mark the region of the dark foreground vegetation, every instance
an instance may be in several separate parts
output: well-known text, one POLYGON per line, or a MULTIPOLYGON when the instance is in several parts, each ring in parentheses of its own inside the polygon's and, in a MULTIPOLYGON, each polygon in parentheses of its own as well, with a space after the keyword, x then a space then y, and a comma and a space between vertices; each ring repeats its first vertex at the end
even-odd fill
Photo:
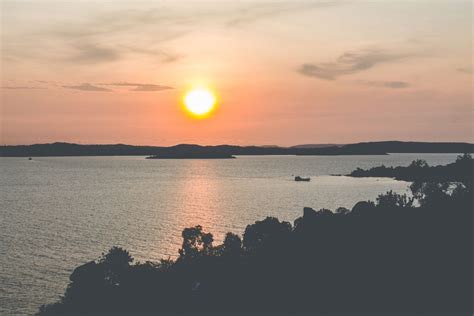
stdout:
POLYGON ((168 147, 150 146, 137 146, 121 144, 87 145, 57 142, 48 144, 16 145, 0 146, 0 157, 32 157, 55 156, 124 156, 131 155, 168 157, 202 155, 214 157, 221 155, 227 156, 238 155, 383 155, 389 153, 447 153, 474 152, 474 144, 464 143, 438 143, 416 142, 386 141, 384 142, 372 142, 342 145, 316 145, 288 147, 266 146, 239 146, 231 145, 203 146, 188 144, 182 144, 168 147))
POLYGON ((199 226, 184 229, 182 233, 183 241, 177 260, 164 259, 159 262, 136 263, 126 250, 115 247, 98 260, 84 264, 73 271, 66 292, 59 302, 41 307, 38 315, 308 315, 472 315, 472 178, 468 181, 415 183, 411 186, 413 197, 390 192, 379 196, 375 202, 359 202, 350 210, 341 207, 334 212, 324 209, 317 211, 305 207, 304 214, 292 224, 270 217, 247 226, 242 238, 229 232, 221 245, 214 245, 212 235, 199 226))

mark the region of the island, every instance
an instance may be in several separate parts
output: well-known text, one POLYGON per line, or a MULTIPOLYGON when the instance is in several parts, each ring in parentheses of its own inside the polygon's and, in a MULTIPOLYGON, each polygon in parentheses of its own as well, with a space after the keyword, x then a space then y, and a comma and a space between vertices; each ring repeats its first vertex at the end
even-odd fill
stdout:
POLYGON ((167 147, 161 149, 158 154, 152 155, 145 158, 148 159, 232 159, 236 157, 227 152, 218 150, 212 146, 206 146, 184 145, 177 145, 179 146, 167 147))
POLYGON ((228 154, 222 153, 218 153, 206 152, 204 153, 162 153, 158 155, 154 155, 146 157, 146 159, 233 159, 237 157, 228 154))

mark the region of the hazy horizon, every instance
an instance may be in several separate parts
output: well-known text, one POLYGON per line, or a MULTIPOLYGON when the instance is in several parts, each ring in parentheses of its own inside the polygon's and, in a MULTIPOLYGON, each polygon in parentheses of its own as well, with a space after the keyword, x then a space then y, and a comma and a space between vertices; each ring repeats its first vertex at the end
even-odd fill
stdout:
POLYGON ((247 144, 219 143, 214 144, 196 143, 173 143, 168 145, 156 144, 145 144, 123 143, 98 143, 80 142, 76 142, 62 141, 62 140, 38 143, 30 143, 8 144, 0 144, 0 146, 22 146, 39 145, 59 143, 63 143, 81 145, 118 145, 137 146, 164 147, 171 147, 181 145, 213 146, 241 146, 245 147, 249 146, 264 147, 275 147, 288 148, 298 146, 342 146, 351 144, 366 143, 391 142, 409 142, 432 143, 463 143, 474 144, 474 142, 465 141, 443 141, 443 142, 416 140, 393 140, 390 139, 386 140, 358 141, 347 143, 318 143, 314 142, 306 143, 297 143, 288 145, 268 144, 255 144, 251 143, 247 144))
POLYGON ((107 2, 86 0, 71 2, 52 0, 31 2, 6 0, 1 2, 1 98, 0 143, 9 145, 43 143, 59 141, 87 144, 115 143, 168 146, 181 143, 291 146, 300 144, 347 143, 387 140, 457 142, 473 142, 472 77, 472 1, 283 1, 201 2, 191 5, 186 1, 107 2), (195 119, 184 113, 181 101, 185 93, 196 86, 206 86, 217 97, 217 108, 206 119, 195 119))

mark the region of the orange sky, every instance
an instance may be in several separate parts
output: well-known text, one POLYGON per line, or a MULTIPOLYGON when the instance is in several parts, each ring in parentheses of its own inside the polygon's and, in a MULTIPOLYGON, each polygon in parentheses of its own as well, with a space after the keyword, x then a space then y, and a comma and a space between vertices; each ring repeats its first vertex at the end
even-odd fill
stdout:
POLYGON ((132 1, 116 3, 84 0, 73 2, 49 1, 34 2, 5 0, 1 4, 2 24, 0 144, 23 144, 62 141, 82 143, 116 143, 170 145, 178 143, 284 145, 307 143, 343 143, 378 140, 472 141, 472 4, 468 1, 394 1, 388 2, 342 1, 281 2, 257 1, 227 2, 151 1, 138 4, 132 1), (209 86, 218 96, 218 107, 211 117, 201 120, 193 119, 184 113, 180 103, 184 93, 197 85, 209 86))

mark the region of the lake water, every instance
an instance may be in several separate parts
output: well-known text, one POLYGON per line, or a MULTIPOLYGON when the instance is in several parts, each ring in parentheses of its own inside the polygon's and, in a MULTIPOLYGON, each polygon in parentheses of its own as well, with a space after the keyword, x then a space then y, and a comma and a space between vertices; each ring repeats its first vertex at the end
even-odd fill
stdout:
POLYGON ((335 209, 340 206, 351 208, 357 201, 377 198, 378 194, 391 190, 406 193, 409 183, 388 179, 335 177, 330 174, 347 174, 357 167, 367 168, 379 165, 407 165, 414 159, 425 159, 430 164, 446 164, 455 160, 456 154, 392 154, 384 156, 240 156, 236 159, 222 160, 147 160, 142 157, 54 157, 34 158, 31 162, 24 158, 0 158, 0 314, 31 314, 37 311, 39 305, 56 301, 64 291, 71 271, 78 265, 97 258, 114 245, 124 246, 138 260, 157 260, 164 257, 175 257, 180 246, 182 229, 199 224, 212 234, 219 243, 227 231, 242 234, 246 225, 269 216, 292 222, 302 214, 303 207, 335 209), (292 175, 311 176, 311 182, 295 182, 292 175))

